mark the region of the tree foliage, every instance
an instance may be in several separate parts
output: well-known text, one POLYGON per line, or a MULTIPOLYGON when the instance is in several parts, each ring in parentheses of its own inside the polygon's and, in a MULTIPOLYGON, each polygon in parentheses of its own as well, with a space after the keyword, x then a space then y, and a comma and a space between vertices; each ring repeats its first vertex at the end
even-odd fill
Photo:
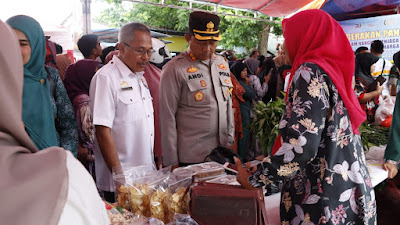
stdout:
MULTIPOLYGON (((135 21, 143 23, 149 26, 149 27, 163 30, 174 30, 183 32, 187 32, 189 15, 191 11, 186 10, 143 4, 139 4, 128 2, 123 2, 120 0, 102 0, 111 4, 111 7, 103 11, 100 16, 95 18, 97 20, 101 22, 107 23, 112 27, 120 27, 126 23, 135 21)), ((253 20, 229 16, 220 16, 221 20, 220 25, 220 29, 224 38, 220 43, 220 45, 227 49, 243 46, 249 49, 257 48, 259 35, 263 30, 264 21, 253 20)), ((166 0, 165 4, 189 7, 189 3, 176 0, 166 0)), ((193 4, 193 7, 202 9, 212 11, 213 7, 205 5, 193 4)), ((279 24, 273 24, 273 33, 282 34, 280 22, 279 24)), ((232 9, 218 8, 218 12, 230 13, 234 13, 232 9)), ((240 11, 239 15, 251 17, 254 15, 240 11)), ((146 2, 151 2, 160 3, 157 0, 149 0, 146 2)), ((261 18, 267 18, 266 16, 260 15, 261 18)))

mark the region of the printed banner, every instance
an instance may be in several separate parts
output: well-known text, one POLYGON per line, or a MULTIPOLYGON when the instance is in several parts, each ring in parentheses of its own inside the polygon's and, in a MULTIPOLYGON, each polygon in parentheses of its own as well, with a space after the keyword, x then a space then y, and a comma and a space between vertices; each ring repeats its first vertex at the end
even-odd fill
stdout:
POLYGON ((359 19, 350 20, 344 21, 339 21, 339 23, 342 27, 346 34, 354 51, 359 47, 364 46, 370 49, 370 45, 372 41, 379 39, 384 43, 384 50, 383 57, 389 60, 392 60, 393 54, 400 50, 400 15, 396 14, 397 15, 391 15, 374 17, 359 19))

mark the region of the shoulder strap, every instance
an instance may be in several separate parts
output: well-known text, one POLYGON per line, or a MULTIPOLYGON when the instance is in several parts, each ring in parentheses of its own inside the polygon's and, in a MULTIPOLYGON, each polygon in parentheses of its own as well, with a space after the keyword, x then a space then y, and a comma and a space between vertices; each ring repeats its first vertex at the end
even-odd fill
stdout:
POLYGON ((382 77, 383 76, 383 72, 385 67, 386 60, 383 58, 382 57, 383 61, 383 65, 381 73, 382 77))

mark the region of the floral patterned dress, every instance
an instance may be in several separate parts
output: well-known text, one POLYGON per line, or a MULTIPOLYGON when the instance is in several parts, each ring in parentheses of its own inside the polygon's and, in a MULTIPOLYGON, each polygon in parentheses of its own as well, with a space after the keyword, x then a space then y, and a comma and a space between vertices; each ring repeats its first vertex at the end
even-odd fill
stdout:
POLYGON ((295 73, 289 92, 286 110, 279 125, 283 144, 269 162, 263 162, 249 178, 249 182, 255 187, 268 186, 276 180, 283 180, 280 210, 282 225, 291 224, 297 225, 302 224, 376 224, 376 205, 374 192, 362 149, 360 136, 353 132, 347 110, 334 84, 328 75, 317 65, 313 63, 303 63, 295 73))
POLYGON ((55 118, 55 123, 57 134, 58 141, 61 147, 67 150, 71 151, 74 156, 77 157, 78 147, 78 131, 77 124, 73 107, 71 102, 68 96, 63 83, 58 73, 57 69, 50 67, 46 67, 49 72, 51 76, 52 81, 54 85, 54 89, 50 95, 51 99, 52 106, 55 118))

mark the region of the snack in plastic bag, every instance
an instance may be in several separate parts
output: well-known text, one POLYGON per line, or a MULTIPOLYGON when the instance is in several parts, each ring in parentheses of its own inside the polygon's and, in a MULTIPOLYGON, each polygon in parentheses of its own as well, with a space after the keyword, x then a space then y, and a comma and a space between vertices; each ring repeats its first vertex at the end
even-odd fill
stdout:
POLYGON ((129 194, 131 206, 132 213, 136 215, 143 215, 147 217, 151 217, 150 208, 150 203, 149 188, 147 184, 139 183, 137 183, 129 187, 129 194))
POLYGON ((149 184, 150 190, 150 206, 151 216, 160 220, 166 223, 170 222, 172 218, 170 211, 169 202, 169 198, 168 183, 169 179, 170 169, 162 170, 157 173, 154 178, 149 184))
POLYGON ((163 221, 164 222, 169 222, 169 217, 170 213, 169 212, 168 201, 168 197, 169 195, 167 190, 164 191, 160 189, 159 189, 155 192, 154 192, 150 200, 150 208, 152 217, 156 218, 163 221))
POLYGON ((202 180, 206 178, 214 177, 224 174, 225 169, 224 171, 223 165, 220 164, 215 162, 205 162, 207 163, 202 163, 189 166, 187 167, 194 173, 194 177, 202 180))
POLYGON ((127 186, 123 185, 122 185, 117 188, 117 205, 125 209, 130 210, 131 210, 131 208, 129 198, 129 188, 127 186))
POLYGON ((131 224, 133 218, 133 214, 125 209, 122 208, 114 205, 112 203, 106 202, 105 203, 107 213, 110 219, 110 225, 127 225, 131 224))
POLYGON ((217 183, 222 184, 235 185, 239 185, 240 187, 240 183, 237 180, 235 175, 222 175, 224 176, 220 176, 214 179, 208 180, 205 182, 210 183, 217 183))
POLYGON ((171 195, 171 210, 175 213, 179 213, 184 214, 182 213, 187 213, 187 205, 190 199, 189 194, 186 193, 186 189, 188 188, 182 187, 181 187, 177 189, 175 193, 171 195))
POLYGON ((169 185, 169 189, 171 193, 170 198, 170 206, 172 213, 177 213, 186 214, 187 212, 187 205, 190 199, 190 197, 188 193, 188 189, 190 186, 192 182, 192 178, 193 172, 190 170, 182 170, 184 169, 176 171, 174 169, 173 174, 170 179, 169 185))
POLYGON ((128 210, 131 210, 130 193, 129 195, 130 189, 130 185, 127 184, 132 184, 132 183, 134 179, 139 179, 136 177, 142 177, 146 175, 152 171, 154 171, 154 167, 148 166, 138 166, 134 167, 130 166, 124 166, 117 166, 112 169, 112 172, 114 183, 116 187, 117 201, 117 205, 122 207, 128 210))

